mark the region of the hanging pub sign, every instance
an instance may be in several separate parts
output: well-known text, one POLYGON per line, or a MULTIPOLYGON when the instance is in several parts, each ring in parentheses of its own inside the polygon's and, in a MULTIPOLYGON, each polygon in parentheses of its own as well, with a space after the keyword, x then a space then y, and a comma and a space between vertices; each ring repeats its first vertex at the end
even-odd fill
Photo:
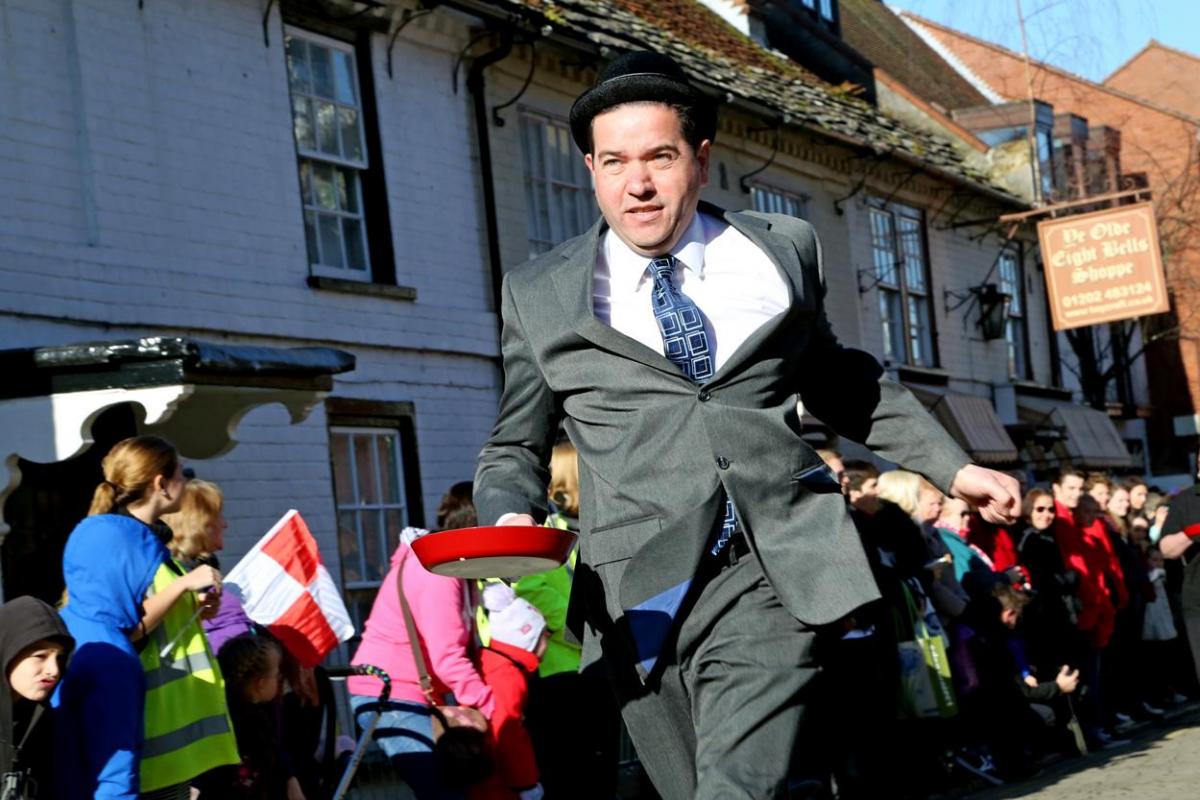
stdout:
POLYGON ((1054 330, 1062 330, 1166 312, 1169 305, 1152 203, 1138 203, 1101 211, 1047 220, 1037 224, 1054 330))

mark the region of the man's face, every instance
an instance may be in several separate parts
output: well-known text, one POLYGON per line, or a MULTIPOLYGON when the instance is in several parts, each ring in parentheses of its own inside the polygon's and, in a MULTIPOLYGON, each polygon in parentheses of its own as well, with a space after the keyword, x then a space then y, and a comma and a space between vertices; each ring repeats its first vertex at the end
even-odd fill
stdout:
POLYGON ((631 103, 618 106, 596 116, 592 124, 592 152, 584 158, 593 176, 598 205, 610 227, 634 251, 649 258, 669 253, 690 224, 698 204, 701 189, 707 185, 710 142, 705 139, 695 151, 684 139, 677 111, 666 105, 658 103, 631 103))
POLYGON ((1083 486, 1084 482, 1081 476, 1068 475, 1063 477, 1060 483, 1054 483, 1052 487, 1056 501, 1069 509, 1075 509, 1083 492, 1083 486))
POLYGON ((852 506, 865 514, 872 515, 878 512, 880 507, 880 501, 878 495, 878 483, 877 478, 871 477, 864 480, 860 489, 849 489, 849 499, 852 506))

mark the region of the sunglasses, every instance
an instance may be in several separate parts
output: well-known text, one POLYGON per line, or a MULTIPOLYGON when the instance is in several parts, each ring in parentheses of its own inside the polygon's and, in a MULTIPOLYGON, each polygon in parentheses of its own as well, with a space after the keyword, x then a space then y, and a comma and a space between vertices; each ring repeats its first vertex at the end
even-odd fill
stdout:
POLYGON ((1032 512, 1037 513, 1043 513, 1052 512, 1055 510, 1052 506, 1050 507, 1036 506, 1032 508, 1032 512))

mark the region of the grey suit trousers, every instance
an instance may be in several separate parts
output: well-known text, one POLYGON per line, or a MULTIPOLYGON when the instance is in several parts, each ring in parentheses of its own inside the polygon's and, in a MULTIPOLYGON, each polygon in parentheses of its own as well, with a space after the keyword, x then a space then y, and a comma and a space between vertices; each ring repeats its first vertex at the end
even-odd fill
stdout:
POLYGON ((644 687, 632 674, 615 676, 622 714, 642 762, 663 800, 699 798, 783 798, 797 731, 819 672, 814 655, 817 633, 794 618, 782 605, 753 554, 737 558, 726 554, 704 567, 699 578, 706 581, 684 617, 660 680, 644 687))

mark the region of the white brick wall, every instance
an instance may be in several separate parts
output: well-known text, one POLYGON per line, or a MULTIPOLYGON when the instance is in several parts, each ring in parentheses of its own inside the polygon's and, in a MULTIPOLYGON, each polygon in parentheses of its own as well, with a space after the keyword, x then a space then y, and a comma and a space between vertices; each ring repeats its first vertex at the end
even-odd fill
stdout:
MULTIPOLYGON (((418 289, 417 302, 314 291, 304 284, 308 274, 278 6, 271 12, 269 48, 263 45, 259 3, 248 0, 156 0, 145 7, 105 0, 3 0, 0 8, 0 265, 0 347, 15 347, 172 334, 281 347, 323 345, 348 349, 358 357, 358 370, 336 380, 334 396, 414 403, 423 499, 429 521, 445 487, 472 476, 475 458, 492 425, 498 392, 497 341, 484 239, 472 112, 466 91, 450 92, 450 71, 467 35, 467 20, 441 13, 411 25, 394 46, 395 79, 386 74, 386 41, 377 34, 372 50, 398 282, 418 289)), ((326 419, 322 406, 296 426, 279 405, 250 412, 237 429, 238 446, 222 457, 193 464, 199 473, 224 486, 231 525, 226 557, 231 564, 290 506, 303 511, 335 573, 338 562, 326 419)))

